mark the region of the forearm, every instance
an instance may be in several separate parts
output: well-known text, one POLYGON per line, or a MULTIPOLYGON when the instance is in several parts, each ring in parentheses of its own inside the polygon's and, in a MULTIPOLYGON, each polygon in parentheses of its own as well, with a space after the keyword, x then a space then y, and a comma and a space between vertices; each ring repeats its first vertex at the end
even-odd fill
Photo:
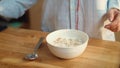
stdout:
POLYGON ((28 9, 38 0, 1 0, 0 3, 0 16, 1 16, 5 18, 17 18, 23 15, 27 9, 28 9))

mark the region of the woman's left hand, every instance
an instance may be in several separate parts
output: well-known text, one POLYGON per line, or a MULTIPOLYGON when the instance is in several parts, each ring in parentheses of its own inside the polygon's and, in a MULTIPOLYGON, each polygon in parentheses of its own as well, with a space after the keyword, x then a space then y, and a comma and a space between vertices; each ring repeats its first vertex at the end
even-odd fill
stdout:
POLYGON ((105 25, 105 29, 106 28, 114 32, 119 32, 120 30, 120 10, 119 10, 115 8, 111 8, 107 13, 107 16, 111 23, 107 25, 105 25))

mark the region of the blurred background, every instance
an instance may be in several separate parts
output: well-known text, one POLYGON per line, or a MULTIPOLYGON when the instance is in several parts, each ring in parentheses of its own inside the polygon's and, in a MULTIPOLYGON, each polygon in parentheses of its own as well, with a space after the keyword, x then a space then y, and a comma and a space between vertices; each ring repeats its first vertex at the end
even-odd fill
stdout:
MULTIPOLYGON (((44 0, 38 0, 38 2, 31 8, 27 11, 26 12, 23 16, 18 19, 13 19, 7 23, 9 23, 9 26, 16 28, 22 28, 27 29, 38 30, 42 30, 40 28, 41 22, 40 24, 41 21, 42 11, 43 13, 42 8, 42 7, 44 0)), ((116 34, 115 32, 116 40, 120 42, 120 32, 117 32, 116 34)))

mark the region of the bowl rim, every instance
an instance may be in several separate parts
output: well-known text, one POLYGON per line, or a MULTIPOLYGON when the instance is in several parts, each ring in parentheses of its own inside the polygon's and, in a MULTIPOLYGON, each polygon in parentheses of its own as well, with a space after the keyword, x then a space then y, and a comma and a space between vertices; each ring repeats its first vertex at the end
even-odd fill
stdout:
MULTIPOLYGON (((74 48, 79 47, 85 44, 85 42, 84 42, 80 45, 72 47, 65 47, 55 46, 50 43, 48 43, 48 37, 49 35, 59 31, 70 30, 78 31, 84 33, 84 34, 87 38, 86 42, 87 42, 88 45, 89 38, 88 34, 80 30, 72 29, 58 29, 60 30, 56 30, 52 32, 51 32, 47 35, 46 40, 47 44, 50 44, 49 46, 60 48, 66 48, 64 49, 69 48, 74 48)), ((47 45, 47 46, 48 46, 49 45, 47 45)))

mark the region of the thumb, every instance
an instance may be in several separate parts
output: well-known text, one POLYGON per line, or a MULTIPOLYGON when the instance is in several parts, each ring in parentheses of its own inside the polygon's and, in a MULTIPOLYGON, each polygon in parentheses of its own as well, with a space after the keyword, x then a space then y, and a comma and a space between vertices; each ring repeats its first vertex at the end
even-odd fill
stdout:
POLYGON ((108 12, 108 17, 109 21, 111 21, 112 22, 115 18, 118 12, 118 10, 113 8, 114 9, 110 9, 108 12))
POLYGON ((110 22, 111 20, 111 23, 114 19, 115 14, 114 11, 113 12, 112 10, 108 12, 108 18, 110 22))

